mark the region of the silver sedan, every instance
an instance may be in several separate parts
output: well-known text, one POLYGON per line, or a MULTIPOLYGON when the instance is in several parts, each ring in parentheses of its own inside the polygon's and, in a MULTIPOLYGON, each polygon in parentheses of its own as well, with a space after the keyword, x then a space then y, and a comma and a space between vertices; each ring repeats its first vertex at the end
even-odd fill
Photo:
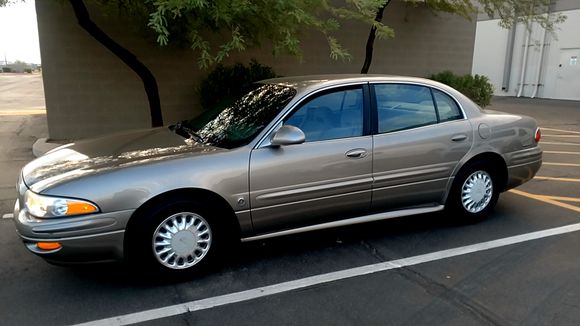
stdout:
POLYGON ((459 92, 443 84, 420 78, 362 75, 335 75, 296 77, 265 80, 231 106, 207 111, 197 118, 168 127, 124 132, 65 145, 24 166, 18 182, 18 199, 15 209, 15 221, 18 232, 28 250, 51 262, 70 263, 126 259, 133 264, 146 266, 162 273, 183 274, 202 270, 240 240, 247 241, 358 223, 446 210, 448 214, 467 222, 480 220, 492 211, 500 193, 532 179, 541 165, 540 132, 533 118, 483 110, 459 92))

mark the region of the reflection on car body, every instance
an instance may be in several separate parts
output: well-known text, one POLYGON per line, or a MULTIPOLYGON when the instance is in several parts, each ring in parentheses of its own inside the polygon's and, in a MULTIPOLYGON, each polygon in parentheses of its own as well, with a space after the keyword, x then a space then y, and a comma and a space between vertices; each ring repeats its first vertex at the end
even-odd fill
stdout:
POLYGON ((15 209, 17 231, 29 250, 47 260, 62 263, 124 259, 169 273, 186 273, 204 268, 239 239, 247 241, 338 226, 443 210, 468 221, 479 220, 490 213, 500 193, 530 180, 541 166, 542 151, 538 144, 540 135, 536 122, 532 118, 482 110, 462 94, 447 86, 420 78, 362 75, 336 75, 281 78, 263 81, 253 90, 229 107, 209 111, 194 119, 166 128, 128 131, 65 145, 24 166, 18 182, 19 197, 15 209))

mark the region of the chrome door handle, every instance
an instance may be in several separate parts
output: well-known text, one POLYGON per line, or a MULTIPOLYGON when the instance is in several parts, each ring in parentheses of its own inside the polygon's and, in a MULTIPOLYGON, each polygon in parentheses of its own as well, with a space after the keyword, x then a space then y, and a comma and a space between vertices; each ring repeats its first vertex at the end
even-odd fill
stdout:
POLYGON ((460 135, 456 135, 451 138, 452 141, 456 142, 463 141, 467 139, 467 135, 463 134, 458 134, 460 135))
POLYGON ((367 151, 364 149, 353 149, 346 152, 345 155, 350 158, 363 158, 367 156, 367 151))

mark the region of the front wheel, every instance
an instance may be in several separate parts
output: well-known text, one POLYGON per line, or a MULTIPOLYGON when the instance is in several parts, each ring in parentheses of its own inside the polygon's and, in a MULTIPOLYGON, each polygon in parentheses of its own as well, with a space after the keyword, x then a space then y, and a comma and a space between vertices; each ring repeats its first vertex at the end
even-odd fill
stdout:
POLYGON ((213 235, 210 225, 203 217, 198 214, 190 212, 178 212, 166 218, 158 225, 153 234, 152 239, 152 244, 153 253, 158 263, 167 268, 177 270, 190 268, 201 262, 209 252, 212 246, 213 235))
POLYGON ((187 277, 198 274, 206 269, 214 263, 225 243, 226 233, 211 212, 206 205, 184 200, 176 200, 151 207, 142 216, 138 216, 132 228, 128 230, 125 247, 127 251, 127 260, 133 267, 142 267, 156 275, 167 275, 173 277, 187 277))
POLYGON ((465 167, 456 177, 446 205, 447 210, 457 219, 468 223, 472 222, 476 222, 486 217, 492 211, 498 200, 499 192, 497 178, 493 176, 495 171, 482 163, 477 162, 465 167))

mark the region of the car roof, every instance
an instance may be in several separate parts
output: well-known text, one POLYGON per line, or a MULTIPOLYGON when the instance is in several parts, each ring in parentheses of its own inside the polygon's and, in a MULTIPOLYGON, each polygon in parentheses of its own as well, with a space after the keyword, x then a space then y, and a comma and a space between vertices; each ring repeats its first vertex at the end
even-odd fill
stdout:
POLYGON ((326 75, 317 75, 297 76, 274 78, 260 81, 260 83, 286 86, 294 88, 299 92, 314 88, 324 88, 322 87, 361 82, 385 81, 396 82, 412 82, 431 85, 440 84, 431 80, 422 78, 391 75, 369 74, 330 74, 326 75))
POLYGON ((297 91, 298 97, 311 92, 329 87, 368 82, 378 82, 407 83, 424 85, 446 91, 446 93, 451 95, 459 102, 463 109, 470 117, 481 113, 481 109, 463 94, 449 86, 439 82, 425 78, 393 75, 369 74, 329 74, 325 75, 312 75, 283 77, 263 80, 258 83, 286 86, 294 88, 297 91))

